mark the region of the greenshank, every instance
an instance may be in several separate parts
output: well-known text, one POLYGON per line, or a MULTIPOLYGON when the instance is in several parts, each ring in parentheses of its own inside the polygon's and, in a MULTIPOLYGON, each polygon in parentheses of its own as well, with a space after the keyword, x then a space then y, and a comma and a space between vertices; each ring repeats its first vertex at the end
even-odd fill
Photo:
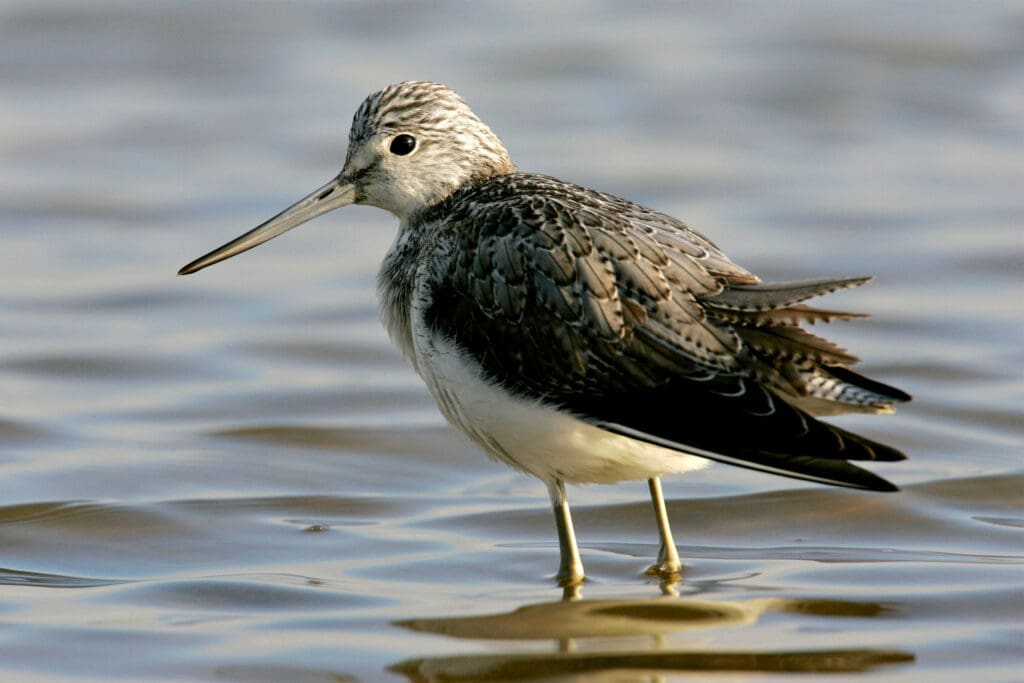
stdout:
POLYGON ((661 476, 702 468, 711 460, 820 483, 877 491, 894 491, 896 486, 850 461, 896 461, 906 458, 900 451, 816 419, 844 412, 887 413, 910 395, 850 370, 857 358, 838 346, 803 329, 802 324, 853 318, 858 314, 813 308, 802 303, 810 298, 869 282, 865 277, 768 283, 730 260, 715 244, 680 220, 629 201, 550 177, 518 171, 501 141, 451 88, 429 82, 404 82, 369 95, 354 114, 344 166, 335 178, 260 226, 181 268, 186 275, 248 250, 328 211, 353 203, 381 207, 399 218, 399 230, 377 276, 382 316, 390 336, 428 387, 445 418, 495 459, 544 481, 554 510, 560 550, 559 581, 576 586, 584 577, 564 484, 647 480, 655 510, 661 545, 654 573, 675 577, 681 568, 661 489, 661 476))

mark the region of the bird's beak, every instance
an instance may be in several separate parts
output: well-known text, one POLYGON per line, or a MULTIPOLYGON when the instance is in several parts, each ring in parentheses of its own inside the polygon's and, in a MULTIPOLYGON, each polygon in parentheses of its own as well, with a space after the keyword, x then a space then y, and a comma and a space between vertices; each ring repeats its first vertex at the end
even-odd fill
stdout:
POLYGON ((340 207, 351 204, 355 201, 355 186, 339 176, 267 221, 250 231, 191 262, 179 270, 178 275, 190 274, 255 247, 318 216, 340 207))

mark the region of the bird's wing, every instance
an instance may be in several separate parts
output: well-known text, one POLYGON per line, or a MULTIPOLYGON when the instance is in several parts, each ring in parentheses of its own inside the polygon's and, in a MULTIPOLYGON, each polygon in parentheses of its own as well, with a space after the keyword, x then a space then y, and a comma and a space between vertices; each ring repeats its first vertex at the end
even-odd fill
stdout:
POLYGON ((801 300, 860 281, 823 281, 772 287, 733 263, 706 238, 671 218, 609 195, 600 195, 544 177, 519 175, 494 181, 450 206, 440 233, 451 240, 450 261, 431 275, 427 322, 478 360, 485 375, 515 394, 547 403, 599 427, 650 442, 742 466, 839 485, 891 491, 890 483, 845 461, 850 460, 896 460, 905 457, 898 451, 818 421, 784 399, 775 384, 790 386, 800 378, 785 378, 778 357, 815 368, 827 362, 840 366, 855 360, 837 347, 794 326, 791 322, 845 315, 798 306, 801 300), (773 312, 791 324, 767 324, 773 312))

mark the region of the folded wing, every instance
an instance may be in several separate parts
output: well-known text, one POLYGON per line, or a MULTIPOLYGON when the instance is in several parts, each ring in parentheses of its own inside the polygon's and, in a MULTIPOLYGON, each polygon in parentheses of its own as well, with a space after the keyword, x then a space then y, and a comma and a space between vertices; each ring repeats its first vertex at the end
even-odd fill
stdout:
POLYGON ((496 178, 447 205, 451 261, 429 275, 429 324, 477 358, 486 376, 518 395, 539 400, 609 431, 736 465, 829 484, 892 491, 892 484, 847 461, 904 459, 900 451, 814 419, 813 415, 853 411, 886 412, 911 397, 895 388, 864 378, 847 367, 858 360, 842 348, 801 328, 801 324, 853 318, 856 314, 815 309, 801 303, 810 298, 869 281, 863 278, 768 284, 730 261, 714 244, 679 221, 610 195, 599 195, 554 179, 522 174, 496 178), (530 204, 502 198, 532 196, 530 204))

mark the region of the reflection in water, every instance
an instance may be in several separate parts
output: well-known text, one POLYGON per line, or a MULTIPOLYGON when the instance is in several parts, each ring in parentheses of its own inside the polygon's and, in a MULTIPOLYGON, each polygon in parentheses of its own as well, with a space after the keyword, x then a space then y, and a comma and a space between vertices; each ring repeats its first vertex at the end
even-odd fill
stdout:
POLYGON ((408 660, 394 666, 390 670, 406 675, 410 681, 518 681, 542 679, 546 681, 567 680, 585 675, 587 681, 615 681, 632 680, 631 676, 691 671, 731 671, 805 673, 847 673, 862 672, 881 665, 913 662, 914 656, 900 651, 870 650, 838 650, 834 651, 762 653, 754 652, 625 652, 610 654, 588 654, 488 655, 408 660))
POLYGON ((871 617, 883 616, 891 610, 878 603, 833 600, 765 598, 740 601, 711 601, 675 598, 582 600, 573 591, 567 591, 562 601, 527 605, 506 614, 410 620, 395 623, 411 630, 462 639, 523 641, 552 640, 558 645, 558 652, 527 654, 520 651, 496 654, 408 659, 390 667, 413 681, 452 680, 496 681, 537 679, 556 680, 585 675, 587 680, 622 680, 631 676, 688 671, 805 672, 832 673, 865 671, 880 665, 913 662, 914 654, 897 650, 853 649, 845 650, 768 652, 750 651, 713 651, 666 649, 664 636, 671 633, 753 624, 767 611, 814 616, 871 617), (576 639, 650 636, 650 645, 645 649, 578 651, 576 639))

